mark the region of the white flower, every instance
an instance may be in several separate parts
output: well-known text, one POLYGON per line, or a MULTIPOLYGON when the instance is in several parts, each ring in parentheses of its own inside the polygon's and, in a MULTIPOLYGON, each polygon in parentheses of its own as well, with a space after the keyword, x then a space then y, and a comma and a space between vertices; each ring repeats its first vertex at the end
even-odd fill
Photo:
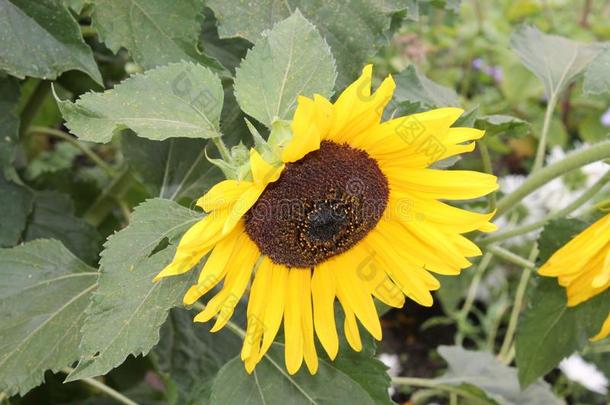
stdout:
POLYGON ((569 357, 561 361, 558 368, 564 373, 568 379, 578 383, 584 387, 591 391, 604 395, 608 392, 608 379, 595 365, 588 363, 578 354, 574 354, 569 357))
POLYGON ((395 354, 383 353, 378 354, 378 359, 386 365, 390 369, 386 372, 393 377, 398 376, 400 369, 400 362, 398 356, 395 354))
MULTIPOLYGON (((549 182, 524 198, 521 204, 527 211, 525 218, 519 218, 518 225, 531 223, 539 220, 551 212, 557 211, 567 206, 579 197, 584 191, 595 183, 605 174, 609 167, 606 163, 599 161, 585 166, 580 169, 584 177, 582 185, 576 189, 567 185, 563 178, 557 178, 549 182)), ((500 190, 505 194, 509 194, 520 187, 527 177, 520 175, 509 175, 499 179, 500 190)), ((547 164, 551 164, 562 160, 566 157, 566 153, 560 146, 555 146, 549 152, 547 159, 547 164)), ((510 230, 508 216, 500 218, 495 222, 502 230, 510 230)), ((535 238, 540 230, 530 233, 512 241, 514 243, 535 238)), ((587 202, 574 211, 573 215, 590 206, 592 202, 587 202)), ((588 147, 588 144, 577 144, 573 150, 577 150, 588 147)))
MULTIPOLYGON (((391 377, 395 377, 399 375, 400 369, 400 361, 398 355, 394 354, 384 353, 380 353, 377 357, 380 361, 384 363, 388 368, 387 372, 391 377)), ((391 386, 387 389, 390 396, 394 395, 396 391, 396 386, 391 386)))

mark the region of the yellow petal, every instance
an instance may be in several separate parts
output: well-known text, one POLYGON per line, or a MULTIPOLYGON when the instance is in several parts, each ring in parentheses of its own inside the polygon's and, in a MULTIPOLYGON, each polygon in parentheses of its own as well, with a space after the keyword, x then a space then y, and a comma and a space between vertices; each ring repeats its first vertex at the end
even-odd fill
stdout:
POLYGON ((356 276, 356 272, 361 263, 360 258, 353 254, 351 250, 337 257, 334 271, 337 282, 337 288, 341 293, 347 303, 364 326, 375 339, 380 340, 382 335, 381 327, 378 316, 367 286, 356 276))
POLYGON ((429 291, 438 286, 438 281, 434 278, 422 268, 414 265, 409 261, 396 249, 390 241, 395 239, 393 238, 387 239, 377 231, 373 230, 367 235, 366 242, 375 253, 375 260, 382 264, 383 268, 394 282, 408 297, 425 306, 431 306, 434 301, 429 291))
POLYGON ((417 196, 421 198, 434 199, 466 200, 480 197, 498 189, 497 179, 495 176, 480 172, 461 170, 410 169, 398 168, 392 168, 390 169, 384 169, 384 173, 391 181, 391 188, 396 191, 417 196))
POLYGON ((318 264, 313 273, 311 289, 312 290, 314 321, 316 333, 323 347, 332 360, 337 356, 339 342, 335 322, 334 310, 335 292, 335 286, 333 273, 333 269, 325 262, 318 264))
POLYGON ((234 230, 234 231, 216 245, 203 267, 199 276, 198 282, 188 290, 184 297, 183 301, 185 305, 191 305, 220 282, 225 275, 229 267, 227 264, 236 259, 233 255, 235 247, 241 235, 245 230, 243 221, 234 230))
POLYGON ((591 338, 592 341, 596 341, 601 340, 605 338, 609 335, 610 335, 610 313, 608 317, 605 321, 600 330, 596 335, 591 338))
POLYGON ((267 257, 264 257, 257 270, 250 291, 247 309, 247 327, 242 348, 241 355, 242 361, 250 357, 258 357, 258 350, 262 336, 265 330, 264 318, 265 304, 267 293, 271 287, 273 264, 267 257))
POLYGON ((344 297, 338 291, 338 297, 343 309, 345 315, 344 326, 344 332, 349 345, 351 346, 354 351, 360 352, 362 349, 362 344, 360 335, 358 327, 354 313, 344 297))
POLYGON ((286 303, 286 296, 288 288, 288 281, 289 269, 283 266, 274 264, 272 267, 272 288, 268 289, 267 294, 267 300, 266 309, 264 313, 264 322, 265 328, 260 356, 267 352, 279 330, 286 303))
POLYGON ((378 299, 387 305, 398 308, 400 308, 404 305, 405 299, 402 292, 391 280, 375 258, 374 252, 368 251, 365 244, 359 244, 352 249, 362 252, 359 260, 359 264, 356 271, 356 276, 368 286, 368 290, 378 299))
POLYGON ((157 281, 165 277, 182 274, 188 271, 200 261, 203 256, 207 254, 222 237, 221 230, 229 213, 228 210, 221 209, 205 217, 190 228, 183 236, 177 248, 173 261, 160 272, 152 281, 157 281))
POLYGON ((209 212, 216 209, 225 207, 237 201, 242 194, 249 188, 252 186, 252 182, 247 181, 229 180, 225 180, 215 185, 202 197, 197 201, 197 205, 207 212, 209 212))
POLYGON ((439 146, 441 153, 447 145, 450 127, 464 111, 458 108, 442 108, 420 113, 396 118, 372 127, 350 140, 351 145, 365 150, 375 159, 381 162, 391 161, 398 158, 400 163, 404 166, 419 168, 428 166, 437 156, 427 156, 431 150, 437 154, 435 146, 439 146))
POLYGON ((217 331, 228 322, 248 283, 255 263, 260 255, 258 248, 249 238, 246 233, 242 233, 236 243, 234 254, 222 288, 206 305, 206 307, 193 320, 197 322, 205 322, 218 315, 217 321, 211 330, 213 332, 217 331))
POLYGON ((489 213, 477 213, 454 207, 443 202, 432 199, 424 199, 411 194, 407 194, 403 192, 396 191, 391 193, 386 216, 399 221, 409 223, 429 222, 435 226, 440 227, 452 233, 466 233, 477 230, 488 230, 495 229, 495 225, 490 222, 496 211, 489 213))
POLYGON ((247 189, 240 197, 229 209, 229 213, 226 218, 225 222, 222 229, 222 235, 225 235, 232 231, 236 224, 241 220, 244 215, 256 202, 264 190, 264 186, 254 185, 247 189))
POLYGON ((303 340, 303 354, 306 365, 311 374, 315 374, 318 369, 318 359, 315 347, 314 338, 314 328, 312 316, 311 271, 308 269, 303 269, 301 270, 297 270, 306 274, 302 278, 303 284, 301 285, 302 293, 301 313, 303 340))
POLYGON ((303 339, 301 314, 303 299, 302 283, 304 282, 304 278, 309 277, 308 270, 298 269, 290 269, 288 277, 288 284, 285 311, 284 315, 285 349, 285 361, 287 370, 289 374, 295 374, 301 366, 303 359, 303 339))
POLYGON ((263 187, 272 182, 275 182, 279 177, 284 168, 284 164, 273 165, 266 162, 253 147, 250 151, 250 165, 254 183, 263 187))
POLYGON ((282 153, 282 160, 285 162, 294 162, 300 159, 308 153, 315 150, 319 149, 321 138, 327 129, 329 120, 332 113, 332 107, 327 100, 317 102, 304 96, 299 96, 297 100, 298 104, 291 126, 292 132, 292 137, 282 153))
POLYGON ((363 70, 362 75, 358 79, 345 89, 334 104, 335 114, 333 125, 329 130, 327 139, 340 143, 346 142, 368 129, 379 123, 385 107, 392 97, 395 86, 393 78, 389 76, 384 80, 375 93, 371 95, 371 87, 372 65, 367 65, 363 70))

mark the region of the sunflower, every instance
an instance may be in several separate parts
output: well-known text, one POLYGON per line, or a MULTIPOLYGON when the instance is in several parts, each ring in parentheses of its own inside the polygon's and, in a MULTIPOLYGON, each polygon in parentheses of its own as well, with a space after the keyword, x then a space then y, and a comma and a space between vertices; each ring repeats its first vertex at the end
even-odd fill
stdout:
POLYGON ((331 360, 337 355, 339 343, 334 308, 336 298, 343 309, 345 339, 354 350, 361 351, 362 345, 357 319, 376 340, 381 340, 382 332, 373 297, 392 307, 403 307, 405 296, 424 306, 432 306, 432 291, 440 288, 440 283, 430 272, 454 276, 471 264, 467 258, 481 255, 480 249, 462 234, 477 230, 488 232, 496 228, 490 221, 493 215, 468 212, 440 200, 466 200, 481 197, 497 189, 497 179, 491 175, 471 171, 435 169, 428 167, 436 162, 474 149, 474 140, 483 137, 482 130, 450 127, 464 111, 457 108, 443 108, 397 118, 381 123, 381 116, 394 91, 395 83, 389 75, 371 95, 372 66, 366 66, 361 76, 332 103, 320 95, 298 97, 296 110, 290 126, 291 137, 274 152, 251 150, 248 178, 225 180, 215 185, 196 204, 209 214, 186 232, 180 242, 174 259, 155 279, 187 272, 209 253, 198 280, 185 294, 184 304, 191 305, 221 282, 222 286, 194 320, 202 323, 216 318, 212 331, 218 331, 227 323, 253 276, 247 308, 247 329, 241 354, 247 371, 251 372, 272 344, 283 321, 286 369, 291 374, 297 373, 304 361, 311 374, 317 372, 318 362, 314 334, 331 360))
MULTIPOLYGON (((539 270, 541 276, 558 277, 558 283, 566 289, 568 307, 575 306, 603 292, 610 287, 610 213, 600 219, 576 236, 572 240, 555 252, 539 270)), ((610 313, 599 331, 591 340, 600 340, 610 335, 610 313)))

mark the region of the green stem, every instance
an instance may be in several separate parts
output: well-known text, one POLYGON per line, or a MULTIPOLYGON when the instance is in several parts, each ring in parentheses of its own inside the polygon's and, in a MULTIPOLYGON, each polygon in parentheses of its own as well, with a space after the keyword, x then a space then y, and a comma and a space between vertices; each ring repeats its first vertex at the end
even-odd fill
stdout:
POLYGON ((87 25, 81 25, 80 28, 82 36, 86 38, 89 37, 94 37, 97 35, 97 31, 91 26, 87 25))
POLYGON ((218 150, 223 160, 227 162, 231 162, 232 160, 230 152, 221 137, 215 137, 211 139, 218 150))
POLYGON ((43 127, 33 126, 28 129, 28 134, 42 134, 55 137, 66 141, 78 148, 90 159, 111 177, 117 177, 117 172, 112 167, 105 162, 86 145, 80 142, 75 138, 64 132, 59 130, 43 127))
MULTIPOLYGON (((516 294, 507 330, 498 356, 507 363, 511 360, 508 357, 516 330, 518 320, 522 307, 529 280, 532 272, 532 266, 524 266, 524 270, 521 275, 516 294)), ((539 252, 536 244, 534 244, 531 250, 528 258, 529 262, 535 262, 539 252)))
POLYGON ((544 163, 545 154, 549 128, 552 117, 557 101, 556 95, 552 95, 549 99, 547 105, 544 117, 543 125, 542 129, 535 159, 533 167, 531 172, 532 174, 536 172, 541 169, 544 163))
MULTIPOLYGON (((486 252, 476 269, 476 271, 470 284, 468 292, 463 306, 457 316, 458 324, 459 325, 466 320, 474 303, 479 286, 485 271, 494 255, 492 253, 486 252)), ((462 333, 459 333, 456 339, 456 344, 461 345, 463 340, 462 333)))
POLYGON ((571 203, 562 209, 549 214, 540 220, 532 223, 521 226, 506 232, 495 234, 480 241, 479 245, 484 246, 496 242, 512 238, 513 237, 526 234, 543 226, 553 219, 565 217, 580 207, 596 195, 610 180, 610 169, 592 186, 571 203))
POLYGON ((487 250, 492 253, 496 256, 504 260, 525 268, 528 268, 532 270, 536 267, 534 262, 530 261, 503 248, 495 245, 487 247, 487 250))
MULTIPOLYGON (((134 401, 100 381, 93 378, 84 378, 80 380, 80 381, 104 393, 113 398, 119 402, 126 405, 139 405, 134 401)), ((69 374, 74 370, 70 368, 66 368, 61 370, 64 374, 69 374)))
POLYGON ((30 125, 48 94, 50 90, 50 82, 46 81, 39 81, 31 95, 21 111, 20 116, 20 139, 23 139, 24 135, 28 132, 30 125))
MULTIPOLYGON (((493 170, 490 153, 486 143, 484 141, 480 141, 478 147, 479 145, 479 150, 482 160, 483 168, 486 173, 493 174, 493 170)), ((489 210, 492 211, 496 209, 497 203, 497 190, 489 194, 488 197, 489 210)))
POLYGON ((591 146, 590 148, 577 151, 568 155, 564 159, 553 164, 545 167, 531 175, 527 179, 517 190, 501 199, 497 205, 497 217, 502 216, 517 206, 520 201, 528 195, 543 185, 556 178, 568 172, 599 160, 610 158, 610 141, 604 141, 591 146))
POLYGON ((440 389, 449 393, 453 393, 474 401, 473 403, 487 404, 487 402, 467 391, 456 386, 451 385, 424 378, 408 377, 392 377, 392 384, 397 385, 404 385, 418 387, 433 388, 440 389))
POLYGON ((120 199, 130 188, 135 178, 127 168, 123 172, 113 179, 111 183, 106 187, 91 206, 86 211, 83 216, 84 219, 91 224, 96 227, 100 225, 114 207, 116 199, 120 199))

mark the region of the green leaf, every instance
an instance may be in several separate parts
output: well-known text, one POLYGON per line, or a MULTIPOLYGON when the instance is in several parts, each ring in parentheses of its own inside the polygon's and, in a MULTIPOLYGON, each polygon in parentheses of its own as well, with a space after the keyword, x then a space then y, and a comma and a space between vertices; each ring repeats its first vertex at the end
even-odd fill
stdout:
POLYGON ((154 140, 162 140, 175 137, 198 138, 220 137, 219 122, 223 101, 223 91, 220 79, 207 68, 192 63, 182 62, 160 67, 132 77, 104 93, 86 93, 75 102, 57 100, 68 128, 82 140, 97 142, 109 142, 114 134, 129 127, 140 136, 154 140))
POLYGON ((11 77, 4 77, 0 76, 0 178, 4 174, 5 177, 10 177, 9 174, 12 168, 12 164, 14 157, 14 151, 18 141, 18 134, 20 121, 18 116, 15 111, 20 97, 20 91, 18 81, 11 77))
MULTIPOLYGON (((222 404, 226 405, 247 403, 252 404, 279 403, 302 404, 337 404, 341 403, 354 404, 376 404, 375 400, 360 384, 357 380, 335 367, 332 363, 320 358, 318 373, 314 376, 310 375, 308 371, 303 369, 291 377, 284 369, 283 345, 277 343, 272 346, 267 355, 256 367, 252 375, 248 375, 240 358, 236 357, 225 365, 219 372, 213 383, 210 405, 222 404)), ((363 363, 359 367, 367 367, 363 363)))
POLYGON ((444 375, 436 379, 440 383, 461 386, 461 385, 474 386, 484 391, 488 398, 502 405, 543 404, 550 405, 563 403, 552 392, 549 385, 545 381, 540 381, 521 391, 517 377, 517 369, 504 365, 492 353, 481 351, 471 351, 455 346, 440 346, 438 352, 448 364, 448 368, 444 375))
MULTIPOLYGON (((516 336, 516 360, 519 370, 519 379, 522 386, 526 386, 555 367, 562 359, 581 349, 587 344, 590 337, 595 335, 610 312, 610 289, 575 307, 567 307, 566 291, 552 278, 538 277, 536 286, 528 296, 528 306, 520 318, 516 336)), ((545 262, 551 255, 585 227, 584 223, 576 220, 560 219, 552 222, 546 226, 539 239, 541 262, 545 262)))
POLYGON ((589 300, 575 307, 567 307, 567 302, 565 289, 557 284, 556 280, 548 278, 540 278, 536 286, 529 296, 529 305, 520 319, 516 337, 516 360, 519 370, 519 379, 523 387, 528 385, 554 368, 562 359, 583 348, 588 343, 588 339, 596 334, 610 312, 610 290, 600 294, 589 300))
POLYGON ((555 97, 565 89, 591 62, 600 51, 600 46, 593 44, 589 45, 558 36, 544 34, 536 28, 529 26, 523 26, 511 35, 510 45, 520 58, 522 63, 543 82, 547 98, 555 97))
POLYGON ((249 41, 239 37, 233 38, 220 38, 218 34, 218 23, 212 11, 207 7, 204 11, 204 21, 200 38, 200 45, 205 53, 216 59, 221 64, 234 75, 236 67, 241 63, 251 45, 249 41))
POLYGON ((42 151, 40 154, 30 161, 26 169, 25 177, 29 180, 33 180, 43 174, 48 173, 52 173, 71 168, 75 158, 81 154, 81 150, 69 142, 60 142, 55 145, 54 150, 46 151, 42 151))
POLYGON ((159 340, 159 329, 165 320, 170 309, 179 304, 195 272, 182 276, 172 277, 153 284, 152 279, 166 265, 171 261, 175 249, 172 245, 150 256, 164 241, 173 242, 191 225, 201 218, 194 212, 171 201, 160 199, 150 199, 135 208, 129 226, 110 237, 105 245, 100 265, 99 287, 95 292, 90 306, 86 309, 87 319, 82 330, 83 336, 80 347, 82 357, 74 372, 69 375, 68 381, 104 374, 121 364, 128 355, 147 354, 159 340))
POLYGON ((605 43, 605 47, 596 57, 585 72, 585 77, 583 87, 585 94, 601 94, 610 92, 610 76, 608 73, 610 70, 610 43, 605 43))
POLYGON ((18 393, 22 395, 42 382, 45 370, 57 371, 72 364, 78 357, 79 332, 84 320, 84 312, 96 283, 97 272, 73 256, 60 242, 52 240, 38 240, 10 249, 0 249, 0 344, 0 389, 10 396, 18 393))
POLYGON ((86 73, 94 79, 97 83, 102 84, 102 79, 91 50, 82 39, 79 26, 70 13, 60 0, 0 0, 0 35, 2 42, 0 49, 0 69, 4 70, 10 74, 20 78, 27 76, 45 79, 55 79, 63 72, 75 69, 86 73))
POLYGON ((2 207, 2 219, 0 222, 0 247, 11 247, 18 243, 25 228, 28 215, 31 211, 32 207, 32 192, 22 186, 6 181, 0 173, 0 207, 2 207))
POLYGON ((529 123, 516 117, 505 115, 487 115, 476 118, 476 127, 486 131, 486 136, 493 136, 502 134, 506 134, 512 137, 520 137, 526 135, 530 130, 529 123))
POLYGON ((270 127, 276 119, 290 119, 297 104, 297 95, 312 96, 316 93, 329 97, 332 93, 336 76, 334 60, 329 47, 313 25, 297 10, 290 17, 274 26, 272 30, 264 33, 262 37, 248 53, 236 72, 235 87, 235 95, 243 111, 270 127))
POLYGON ((219 67, 216 62, 202 54, 197 47, 203 19, 203 13, 204 5, 202 0, 185 0, 177 2, 170 0, 96 0, 92 17, 92 25, 98 32, 104 43, 115 53, 123 47, 129 50, 135 62, 144 68, 148 69, 174 62, 187 61, 199 63, 210 66, 219 67))
POLYGON ((32 213, 25 234, 25 240, 29 241, 37 239, 50 238, 59 240, 74 254, 87 263, 92 264, 97 262, 101 238, 97 230, 81 218, 74 216, 74 205, 69 196, 53 191, 35 192, 32 213))
POLYGON ((541 234, 539 240, 539 252, 538 261, 542 263, 546 262, 552 255, 556 251, 571 240, 575 236, 587 227, 587 223, 576 219, 557 219, 546 225, 541 234))
POLYGON ((385 364, 375 358, 376 346, 372 339, 365 338, 363 341, 363 350, 360 352, 356 352, 346 347, 348 343, 344 340, 340 340, 343 347, 336 359, 330 365, 345 374, 360 385, 371 397, 376 405, 384 404, 391 405, 395 403, 389 399, 388 391, 391 383, 391 379, 387 372, 387 368, 385 364))
POLYGON ((405 70, 394 76, 396 87, 394 94, 394 102, 404 104, 418 106, 418 110, 438 107, 455 106, 459 105, 459 100, 457 94, 453 89, 440 85, 429 79, 424 75, 413 65, 409 65, 405 70))
POLYGON ((78 14, 83 10, 85 6, 91 2, 93 0, 63 0, 63 3, 68 7, 75 11, 78 14))
POLYGON ((179 397, 176 403, 183 404, 204 403, 209 399, 212 382, 218 371, 239 352, 242 343, 241 338, 231 331, 225 328, 216 333, 209 333, 209 326, 199 323, 193 323, 193 313, 179 308, 171 310, 169 318, 161 329, 161 338, 153 353, 158 370, 166 374, 166 378, 173 382, 177 385, 179 397))
POLYGON ((364 64, 386 41, 384 34, 390 27, 390 16, 386 7, 386 1, 379 0, 330 1, 324 2, 309 0, 211 0, 207 4, 214 12, 219 23, 219 33, 222 38, 239 36, 255 43, 262 32, 272 28, 274 24, 287 18, 298 9, 308 20, 314 24, 328 42, 339 67, 338 82, 340 87, 345 87, 359 74, 364 64))
POLYGON ((130 166, 135 170, 142 181, 147 187, 151 195, 172 200, 178 200, 183 197, 193 200, 204 194, 212 185, 221 180, 222 176, 220 171, 206 159, 205 154, 206 141, 197 139, 175 138, 159 142, 140 138, 132 134, 125 133, 121 139, 122 150, 130 166))

